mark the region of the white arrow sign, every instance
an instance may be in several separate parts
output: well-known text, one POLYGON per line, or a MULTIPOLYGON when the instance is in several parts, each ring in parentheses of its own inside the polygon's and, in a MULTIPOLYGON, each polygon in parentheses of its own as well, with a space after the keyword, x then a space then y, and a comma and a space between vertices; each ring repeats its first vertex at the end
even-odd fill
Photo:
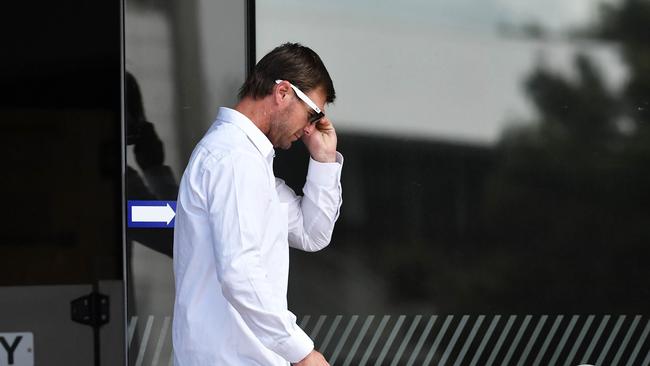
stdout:
POLYGON ((131 214, 132 222, 166 222, 168 226, 175 216, 175 213, 168 203, 166 206, 131 206, 131 214))

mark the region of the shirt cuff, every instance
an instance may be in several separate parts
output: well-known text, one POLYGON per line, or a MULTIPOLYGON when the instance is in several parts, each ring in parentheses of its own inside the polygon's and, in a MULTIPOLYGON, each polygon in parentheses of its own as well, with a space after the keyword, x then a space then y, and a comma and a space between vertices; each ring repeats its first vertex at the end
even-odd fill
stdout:
POLYGON ((277 345, 276 352, 283 358, 291 363, 298 363, 308 355, 314 348, 313 342, 302 329, 298 329, 292 336, 283 342, 277 345))
POLYGON ((330 163, 322 163, 317 161, 310 157, 307 179, 308 180, 318 185, 327 186, 335 186, 340 181, 340 174, 344 160, 342 155, 338 152, 336 152, 336 162, 330 163))

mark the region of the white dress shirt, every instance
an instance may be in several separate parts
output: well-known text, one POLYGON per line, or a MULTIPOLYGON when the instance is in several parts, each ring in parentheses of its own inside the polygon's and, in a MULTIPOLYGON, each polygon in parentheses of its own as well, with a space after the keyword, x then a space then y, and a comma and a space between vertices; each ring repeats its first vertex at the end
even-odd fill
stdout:
POLYGON ((337 163, 320 163, 310 159, 307 179, 303 189, 304 197, 297 196, 282 180, 275 178, 272 167, 274 152, 271 142, 246 116, 232 109, 221 108, 215 122, 193 152, 180 183, 174 237, 174 267, 176 290, 173 326, 174 357, 176 366, 237 366, 241 365, 282 366, 300 361, 313 349, 313 342, 296 323, 296 318, 287 308, 287 291, 289 260, 289 246, 308 251, 320 250, 329 244, 342 201, 341 195, 340 176, 343 159, 337 152, 337 163))

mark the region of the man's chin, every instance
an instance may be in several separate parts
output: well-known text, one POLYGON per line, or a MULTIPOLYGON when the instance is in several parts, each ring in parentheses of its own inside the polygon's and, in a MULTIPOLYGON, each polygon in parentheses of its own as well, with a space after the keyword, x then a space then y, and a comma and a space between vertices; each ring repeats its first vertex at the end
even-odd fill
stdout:
POLYGON ((283 141, 276 141, 276 143, 274 143, 274 148, 283 149, 281 150, 286 150, 290 149, 294 141, 295 143, 296 139, 288 138, 283 141))
POLYGON ((287 142, 281 145, 279 144, 274 147, 284 150, 289 150, 292 145, 292 143, 291 142, 287 142))

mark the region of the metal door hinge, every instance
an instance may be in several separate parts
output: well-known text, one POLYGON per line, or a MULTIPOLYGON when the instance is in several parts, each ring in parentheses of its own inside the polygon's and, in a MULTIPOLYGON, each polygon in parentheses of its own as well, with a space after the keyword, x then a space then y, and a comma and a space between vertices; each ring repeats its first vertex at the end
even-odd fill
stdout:
POLYGON ((99 327, 109 322, 109 296, 94 292, 93 292, 88 295, 76 299, 71 302, 71 316, 73 321, 94 327, 99 327))

